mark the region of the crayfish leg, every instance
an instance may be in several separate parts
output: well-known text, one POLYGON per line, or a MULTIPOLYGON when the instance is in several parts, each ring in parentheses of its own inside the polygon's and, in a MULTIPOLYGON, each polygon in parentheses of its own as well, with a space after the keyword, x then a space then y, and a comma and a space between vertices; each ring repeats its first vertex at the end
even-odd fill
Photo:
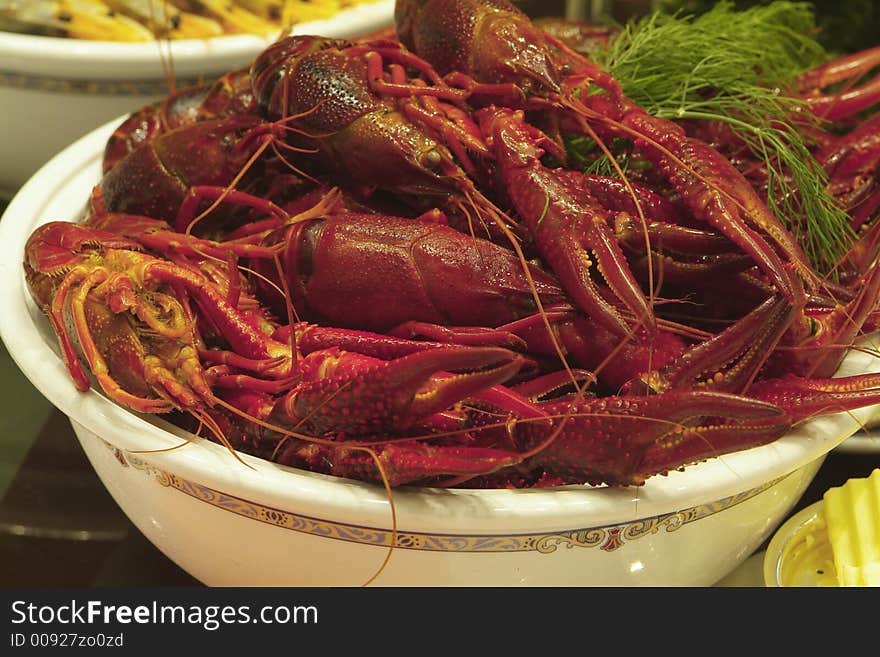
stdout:
POLYGON ((435 446, 419 441, 412 441, 356 447, 330 447, 302 441, 291 441, 280 453, 277 459, 279 463, 339 476, 387 484, 391 487, 419 483, 440 487, 456 485, 466 480, 493 473, 503 468, 517 464, 520 460, 520 455, 504 450, 477 447, 435 446))
POLYGON ((641 485, 650 476, 713 456, 757 443, 750 441, 770 440, 783 434, 790 426, 782 410, 771 403, 726 393, 703 391, 672 392, 659 395, 598 398, 546 403, 540 406, 556 422, 550 430, 534 422, 517 424, 517 438, 523 449, 533 454, 523 465, 542 468, 547 472, 564 480, 610 485, 641 485), (758 435, 745 425, 768 426, 766 435, 758 435), (727 418, 726 422, 709 418, 727 418), (706 441, 714 436, 714 445, 706 441))

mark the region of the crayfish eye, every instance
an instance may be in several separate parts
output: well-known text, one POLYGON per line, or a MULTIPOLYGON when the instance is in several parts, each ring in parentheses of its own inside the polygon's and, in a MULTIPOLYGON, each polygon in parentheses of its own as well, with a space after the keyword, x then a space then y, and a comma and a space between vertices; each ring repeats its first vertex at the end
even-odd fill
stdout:
POLYGON ((441 155, 437 150, 432 149, 423 153, 420 158, 421 164, 425 167, 431 169, 437 169, 441 164, 443 159, 441 155))

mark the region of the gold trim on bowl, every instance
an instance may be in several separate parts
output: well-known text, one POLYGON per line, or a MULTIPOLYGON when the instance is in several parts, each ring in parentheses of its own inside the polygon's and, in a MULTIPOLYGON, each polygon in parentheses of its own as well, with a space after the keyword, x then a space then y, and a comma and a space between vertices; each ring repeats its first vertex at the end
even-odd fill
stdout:
MULTIPOLYGON (((0 71, 0 86, 39 92, 81 95, 126 96, 166 96, 169 92, 169 81, 164 79, 126 80, 104 79, 100 80, 80 79, 60 79, 52 77, 26 74, 6 71, 0 71)), ((178 89, 194 85, 210 78, 188 78, 175 80, 175 85, 178 89)))
POLYGON ((267 506, 204 486, 158 468, 105 442, 122 467, 130 466, 153 476, 160 485, 171 488, 222 510, 282 528, 321 537, 377 546, 416 550, 454 552, 512 552, 535 551, 545 554, 553 553, 559 548, 598 548, 609 553, 619 549, 627 543, 662 531, 673 532, 688 524, 735 506, 763 492, 782 480, 784 476, 749 490, 709 503, 674 512, 617 525, 582 528, 537 534, 493 535, 470 535, 434 534, 392 530, 333 522, 267 506))

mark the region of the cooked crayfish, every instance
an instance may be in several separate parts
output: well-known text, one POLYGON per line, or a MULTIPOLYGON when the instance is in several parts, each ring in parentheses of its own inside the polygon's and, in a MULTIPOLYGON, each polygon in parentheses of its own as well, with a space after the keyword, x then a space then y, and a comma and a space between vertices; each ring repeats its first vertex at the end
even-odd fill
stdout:
MULTIPOLYGON (((857 236, 831 279, 811 266, 796 239, 765 204, 761 176, 740 172, 728 134, 653 116, 624 95, 617 79, 502 0, 398 0, 396 38, 351 41, 308 35, 279 39, 245 68, 137 112, 112 136, 84 225, 52 222, 33 232, 24 258, 28 285, 56 331, 67 367, 81 390, 94 380, 112 400, 141 412, 185 411, 227 446, 288 465, 395 485, 499 487, 571 484, 640 485, 649 478, 711 457, 771 442, 812 416, 880 403, 880 376, 831 377, 854 342, 877 324, 880 287, 876 115, 837 137, 827 132, 815 152, 857 236), (564 136, 592 139, 600 150, 613 140, 627 141, 652 168, 651 175, 586 174, 570 161, 564 136)), ((854 98, 818 92, 846 66, 840 62, 805 74, 791 86, 817 112, 851 122, 875 100, 872 81, 854 98)))

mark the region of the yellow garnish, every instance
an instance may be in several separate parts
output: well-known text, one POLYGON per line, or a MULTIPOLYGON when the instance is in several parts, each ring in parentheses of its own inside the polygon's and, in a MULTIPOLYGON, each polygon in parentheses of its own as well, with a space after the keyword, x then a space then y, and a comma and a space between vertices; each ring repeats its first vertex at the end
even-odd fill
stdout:
POLYGON ((826 525, 838 579, 841 586, 880 586, 880 469, 875 469, 869 477, 849 480, 842 486, 829 489, 824 495, 826 525))

